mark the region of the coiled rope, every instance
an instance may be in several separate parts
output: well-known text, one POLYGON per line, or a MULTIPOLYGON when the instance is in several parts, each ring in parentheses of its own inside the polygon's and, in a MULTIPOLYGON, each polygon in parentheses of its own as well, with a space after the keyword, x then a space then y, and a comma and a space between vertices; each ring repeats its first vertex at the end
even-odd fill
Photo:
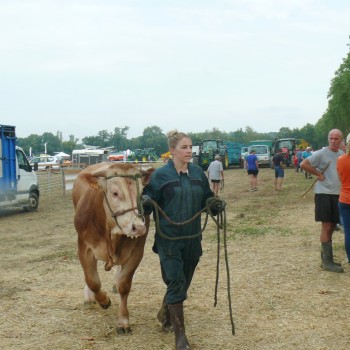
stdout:
POLYGON ((226 229, 227 225, 226 218, 226 207, 215 217, 210 209, 213 202, 218 200, 217 198, 211 197, 206 202, 205 208, 198 212, 191 218, 182 222, 176 222, 170 219, 154 200, 150 199, 154 208, 155 214, 155 219, 156 231, 162 238, 170 240, 189 239, 196 238, 202 234, 207 225, 209 216, 210 216, 216 225, 217 229, 217 253, 216 276, 215 284, 214 303, 215 308, 217 304, 217 297, 219 281, 220 252, 221 240, 220 241, 221 231, 223 232, 223 237, 227 283, 227 292, 229 307, 229 312, 231 325, 232 335, 235 335, 235 327, 233 319, 231 292, 230 275, 227 246, 227 233, 226 229), (159 217, 159 213, 170 223, 176 226, 181 226, 190 223, 204 212, 206 212, 206 216, 204 222, 203 227, 198 233, 191 235, 176 237, 172 237, 165 234, 160 230, 159 217))

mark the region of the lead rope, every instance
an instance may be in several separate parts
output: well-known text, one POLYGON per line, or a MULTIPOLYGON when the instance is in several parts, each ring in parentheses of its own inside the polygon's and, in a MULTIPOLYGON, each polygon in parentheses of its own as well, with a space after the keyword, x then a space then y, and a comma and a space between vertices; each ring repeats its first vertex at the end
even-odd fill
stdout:
POLYGON ((206 203, 206 207, 197 213, 191 218, 183 222, 175 222, 170 219, 154 200, 151 199, 153 206, 155 209, 155 218, 156 230, 159 235, 163 238, 171 240, 188 239, 195 238, 202 234, 207 224, 209 215, 213 220, 216 225, 217 229, 217 253, 216 276, 215 284, 214 301, 214 308, 217 304, 217 297, 219 281, 220 250, 220 230, 224 231, 223 232, 223 236, 225 257, 225 261, 227 280, 227 292, 229 307, 229 311, 231 326, 232 335, 235 335, 235 325, 234 325, 232 308, 231 293, 230 274, 228 257, 227 244, 227 233, 226 229, 227 225, 226 218, 226 209, 219 213, 216 219, 211 212, 210 207, 211 203, 216 199, 212 197, 208 199, 206 203), (191 222, 204 212, 206 212, 205 220, 202 228, 199 233, 192 235, 177 237, 172 237, 168 236, 161 232, 159 224, 159 211, 167 221, 177 226, 185 225, 191 222))

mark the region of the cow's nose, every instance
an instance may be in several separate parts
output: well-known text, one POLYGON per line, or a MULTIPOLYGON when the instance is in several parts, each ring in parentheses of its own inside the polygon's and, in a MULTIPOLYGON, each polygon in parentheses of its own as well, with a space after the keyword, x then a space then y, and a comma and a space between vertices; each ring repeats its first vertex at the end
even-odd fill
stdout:
POLYGON ((139 225, 134 223, 132 226, 132 229, 133 235, 138 236, 145 234, 146 230, 146 228, 144 224, 139 225))

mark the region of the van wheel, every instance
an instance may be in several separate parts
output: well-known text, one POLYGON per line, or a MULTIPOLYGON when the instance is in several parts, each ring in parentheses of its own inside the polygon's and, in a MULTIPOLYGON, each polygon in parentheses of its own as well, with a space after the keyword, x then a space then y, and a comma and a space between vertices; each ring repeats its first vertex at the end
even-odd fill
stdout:
POLYGON ((31 192, 29 196, 29 205, 25 206, 24 209, 25 211, 29 212, 33 212, 37 211, 39 203, 39 199, 37 194, 33 192, 31 192))

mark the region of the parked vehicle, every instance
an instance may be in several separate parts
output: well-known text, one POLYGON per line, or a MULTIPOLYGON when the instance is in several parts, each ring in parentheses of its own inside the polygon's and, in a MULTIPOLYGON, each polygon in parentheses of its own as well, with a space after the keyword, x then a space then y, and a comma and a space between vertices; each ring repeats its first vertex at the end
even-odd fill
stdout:
POLYGON ((156 153, 155 148, 145 148, 144 150, 143 148, 143 153, 146 157, 148 161, 157 161, 158 159, 158 157, 156 153))
POLYGON ((193 163, 199 165, 205 170, 207 169, 209 165, 214 159, 216 155, 220 155, 224 170, 227 169, 231 166, 243 166, 241 159, 241 153, 243 144, 231 141, 222 141, 219 139, 208 139, 202 141, 199 146, 199 150, 195 153, 193 151, 193 163))
POLYGON ((25 154, 21 148, 16 145, 16 141, 15 126, 0 125, 0 208, 13 207, 22 207, 28 211, 36 211, 39 204, 39 197, 40 195, 37 177, 25 154))
POLYGON ((107 159, 109 152, 107 149, 83 149, 79 150, 73 150, 72 155, 72 163, 73 165, 82 164, 86 166, 99 163, 105 161, 109 160, 107 159))
POLYGON ((307 141, 303 140, 304 139, 290 138, 278 138, 280 139, 275 139, 273 145, 273 154, 277 153, 278 149, 285 150, 286 164, 289 167, 293 167, 293 159, 295 152, 296 148, 300 148, 301 146, 304 150, 307 146, 310 146, 307 141))
POLYGON ((121 152, 117 153, 112 153, 108 155, 107 159, 110 161, 121 161, 125 160, 126 156, 126 155, 121 152))
POLYGON ((59 158, 55 156, 43 155, 39 155, 41 156, 35 156, 30 159, 30 164, 35 170, 52 169, 59 169, 60 167, 61 162, 59 158))
POLYGON ((259 166, 264 167, 271 167, 271 159, 273 155, 272 150, 273 140, 253 140, 255 141, 250 141, 248 149, 248 154, 249 154, 254 150, 255 150, 258 160, 259 166))
POLYGON ((240 164, 240 168, 244 168, 244 164, 246 157, 248 154, 248 146, 244 146, 242 147, 241 148, 240 164))
POLYGON ((221 140, 217 139, 207 139, 200 142, 199 147, 199 154, 193 154, 193 159, 192 157, 193 164, 198 165, 204 170, 206 170, 214 159, 216 155, 220 155, 224 170, 227 169, 229 165, 228 153, 226 147, 221 140))
POLYGON ((242 156, 241 151, 242 153, 242 148, 244 145, 240 143, 229 141, 224 141, 223 144, 227 151, 228 157, 228 167, 231 166, 236 166, 243 167, 242 160, 242 156))
POLYGON ((142 162, 157 161, 158 159, 158 157, 156 153, 154 148, 147 148, 143 149, 135 149, 129 157, 128 156, 128 161, 138 162, 142 162))

